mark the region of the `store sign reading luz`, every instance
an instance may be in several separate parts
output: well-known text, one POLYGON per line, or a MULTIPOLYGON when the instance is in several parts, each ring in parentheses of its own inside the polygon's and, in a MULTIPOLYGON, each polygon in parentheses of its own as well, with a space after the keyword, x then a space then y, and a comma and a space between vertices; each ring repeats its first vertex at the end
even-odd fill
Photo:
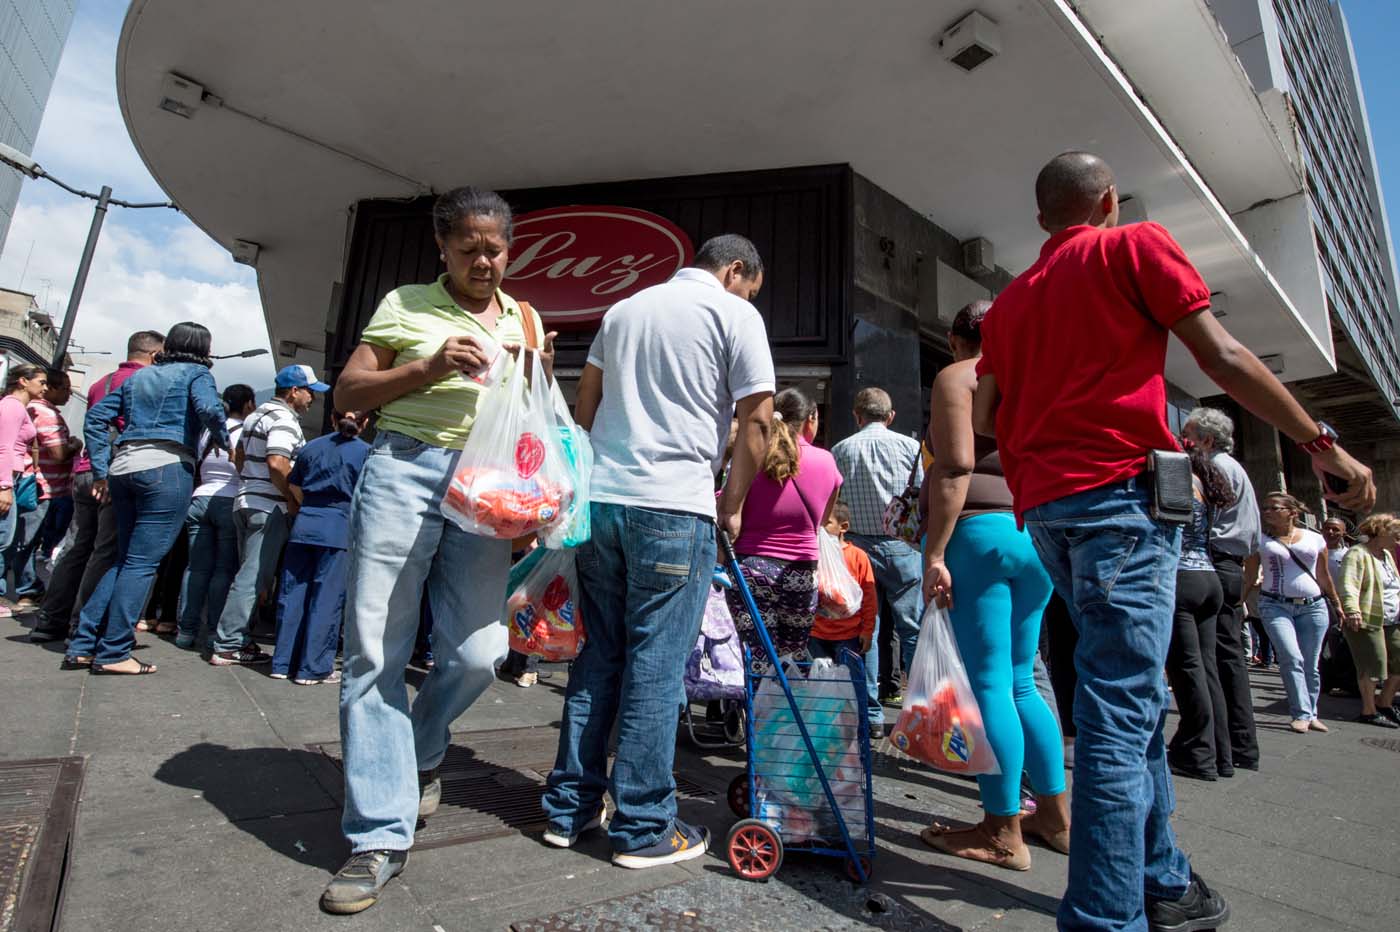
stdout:
POLYGON ((669 220, 642 210, 613 206, 576 205, 528 212, 516 218, 512 259, 506 270, 503 285, 508 293, 530 301, 538 310, 547 326, 577 329, 597 323, 612 304, 643 289, 664 282, 693 259, 693 246, 685 233, 669 220))

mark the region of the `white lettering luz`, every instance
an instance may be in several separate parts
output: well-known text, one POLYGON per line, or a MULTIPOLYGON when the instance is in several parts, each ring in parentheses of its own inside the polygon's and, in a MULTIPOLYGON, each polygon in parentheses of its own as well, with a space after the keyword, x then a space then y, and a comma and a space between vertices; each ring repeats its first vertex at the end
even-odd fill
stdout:
POLYGON ((577 235, 566 230, 550 234, 522 233, 516 235, 516 244, 528 239, 535 240, 518 253, 505 272, 505 279, 524 280, 542 274, 551 280, 569 276, 580 279, 603 276, 590 290, 591 294, 599 296, 614 294, 630 287, 638 281, 642 274, 670 261, 669 257, 655 258, 654 252, 638 256, 627 254, 610 261, 598 256, 555 258, 569 249, 577 241, 577 235))

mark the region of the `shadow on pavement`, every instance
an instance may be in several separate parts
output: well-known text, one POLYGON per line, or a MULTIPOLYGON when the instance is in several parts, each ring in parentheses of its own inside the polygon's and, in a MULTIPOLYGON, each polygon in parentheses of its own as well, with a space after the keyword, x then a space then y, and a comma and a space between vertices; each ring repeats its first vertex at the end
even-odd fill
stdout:
POLYGON ((297 862, 327 871, 337 870, 350 850, 340 833, 340 806, 316 777, 330 766, 323 755, 309 750, 264 747, 236 748, 205 742, 180 751, 161 764, 154 775, 161 782, 195 790, 226 817, 231 824, 262 842, 269 848, 297 862))

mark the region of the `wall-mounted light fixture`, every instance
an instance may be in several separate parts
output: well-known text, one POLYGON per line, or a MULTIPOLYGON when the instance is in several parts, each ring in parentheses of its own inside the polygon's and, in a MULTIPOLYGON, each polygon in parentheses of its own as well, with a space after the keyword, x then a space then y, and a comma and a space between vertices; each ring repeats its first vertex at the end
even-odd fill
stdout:
POLYGON ((161 88, 161 98, 158 105, 160 109, 187 119, 192 118, 200 106, 205 93, 203 86, 196 82, 170 71, 163 77, 161 88))
POLYGON ((980 12, 974 11, 967 14, 935 39, 936 44, 946 59, 966 71, 970 72, 1001 52, 1000 30, 996 22, 980 12))
POLYGON ((258 243, 237 238, 232 244, 231 253, 233 260, 237 263, 256 267, 261 247, 258 243))
POLYGON ((1260 361, 1264 363, 1269 370, 1276 375, 1280 375, 1284 373, 1285 369, 1285 364, 1282 355, 1278 354, 1271 354, 1260 357, 1260 361))
POLYGON ((1227 295, 1222 292, 1212 292, 1209 297, 1210 303, 1210 309, 1213 316, 1217 318, 1223 318, 1228 316, 1228 310, 1229 300, 1227 295))

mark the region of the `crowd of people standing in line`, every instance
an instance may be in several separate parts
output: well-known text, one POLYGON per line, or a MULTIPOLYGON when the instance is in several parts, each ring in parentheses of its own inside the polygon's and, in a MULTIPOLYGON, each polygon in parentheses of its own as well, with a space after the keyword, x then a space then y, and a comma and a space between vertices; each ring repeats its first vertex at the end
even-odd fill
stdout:
POLYGON ((330 390, 308 366, 289 365, 276 374, 274 397, 258 406, 253 388, 235 383, 219 394, 214 383, 211 335, 202 324, 178 323, 166 334, 145 330, 130 336, 127 361, 90 387, 83 439, 73 437, 57 408, 68 400, 68 376, 21 365, 10 369, 10 392, 0 406, 1 475, 13 477, 10 488, 0 487, 0 549, 17 585, 15 612, 37 615, 29 638, 35 642, 67 640, 62 668, 106 675, 147 675, 157 668, 132 656, 138 630, 175 638, 176 646, 202 651, 211 665, 272 664, 272 676, 305 685, 340 682, 335 666, 345 589, 349 502, 369 447, 357 437, 368 419, 350 411, 335 416, 335 431, 306 444, 300 419, 319 393, 330 390), (259 604, 277 595, 277 646, 273 655, 258 649, 250 633, 259 604), (67 535, 44 584, 36 566, 67 535))
MULTIPOLYGON (((618 867, 641 869, 703 856, 710 833, 677 817, 672 769, 685 662, 696 641, 721 532, 730 536, 781 656, 855 646, 869 658, 871 723, 883 726, 878 679, 911 663, 926 602, 946 607, 1002 774, 979 779, 985 819, 967 830, 934 822, 921 837, 938 850, 1022 871, 1030 867, 1028 836, 1069 855, 1069 880, 1058 917, 1063 929, 1212 928, 1228 919, 1229 905, 1196 874, 1172 835, 1170 773, 1220 777, 1260 766, 1249 687, 1243 603, 1262 578, 1260 616, 1282 658, 1294 731, 1316 731, 1318 603, 1336 601, 1366 694, 1395 697, 1400 588, 1392 553, 1400 521, 1375 515, 1359 528, 1368 540, 1341 556, 1342 585, 1333 585, 1330 549, 1297 528, 1297 500, 1268 495, 1261 522, 1223 414, 1198 408, 1183 431, 1194 487, 1185 524, 1165 515, 1147 460, 1180 445, 1166 424, 1165 351, 1169 330, 1238 403, 1294 440, 1338 486, 1338 503, 1363 514, 1375 503, 1372 478, 1209 313, 1209 290, 1166 230, 1152 222, 1119 226, 1117 186, 1107 164, 1087 153, 1063 153, 1035 179, 1039 221, 1049 237, 1039 259, 995 300, 962 311, 949 334, 955 358, 933 385, 922 550, 886 527, 885 508, 923 473, 919 441, 889 429, 896 415, 887 392, 866 387, 854 399, 857 432, 827 452, 818 448, 818 406, 798 390, 779 391, 762 318, 752 303, 763 284, 763 262, 752 242, 734 234, 711 238, 673 279, 616 303, 604 318, 579 381, 574 418, 591 436, 590 539, 577 549, 578 598, 589 636, 567 680, 557 758, 545 790, 546 844, 569 848, 585 833, 606 829, 618 867), (843 538, 843 555, 870 602, 857 618, 816 622, 816 533, 823 527, 843 538), (1047 702, 1040 656, 1042 619, 1060 611, 1077 643, 1049 651, 1074 699, 1047 702), (1178 735, 1164 740, 1168 677, 1184 706, 1178 735), (713 490, 734 419, 732 453, 721 490, 713 490), (895 649, 882 666, 876 640, 887 623, 895 649), (1067 791, 1065 734, 1073 730, 1073 784, 1067 791), (1023 810, 1022 774, 1037 796, 1033 813, 1023 810)), ((446 271, 433 282, 399 287, 383 299, 334 388, 338 409, 379 414, 373 447, 348 443, 364 420, 347 412, 338 435, 304 446, 297 417, 324 386, 303 366, 278 373, 278 397, 235 424, 248 399, 214 396, 207 330, 180 324, 153 358, 157 365, 96 397, 87 430, 94 510, 112 507, 117 546, 81 610, 64 664, 115 673, 154 672, 130 656, 130 636, 154 572, 184 522, 204 580, 231 579, 210 645, 211 664, 273 662, 274 675, 291 675, 295 650, 319 682, 334 654, 328 629, 309 622, 269 659, 248 641, 248 623, 289 539, 281 597, 317 619, 335 599, 317 589, 323 579, 346 574, 340 717, 346 786, 342 826, 353 852, 320 899, 330 913, 361 912, 406 865, 418 821, 437 811, 450 724, 482 694, 508 652, 502 615, 512 542, 466 534, 437 508, 488 388, 463 377, 487 369, 489 344, 536 355, 552 381, 555 333, 501 289, 512 237, 512 210, 496 193, 461 187, 438 198, 432 220, 446 271), (425 606, 434 620, 434 666, 411 701, 402 671, 413 655, 425 606), (303 530, 313 487, 324 489, 338 517, 303 530), (227 511, 231 510, 242 561, 231 575, 227 511)), ((736 627, 746 637, 755 622, 734 602, 736 627)), ((19 402, 47 389, 34 380, 15 391, 19 402)), ((177 636, 198 638, 197 613, 177 636)), ((44 614, 41 635, 61 630, 44 614)))

